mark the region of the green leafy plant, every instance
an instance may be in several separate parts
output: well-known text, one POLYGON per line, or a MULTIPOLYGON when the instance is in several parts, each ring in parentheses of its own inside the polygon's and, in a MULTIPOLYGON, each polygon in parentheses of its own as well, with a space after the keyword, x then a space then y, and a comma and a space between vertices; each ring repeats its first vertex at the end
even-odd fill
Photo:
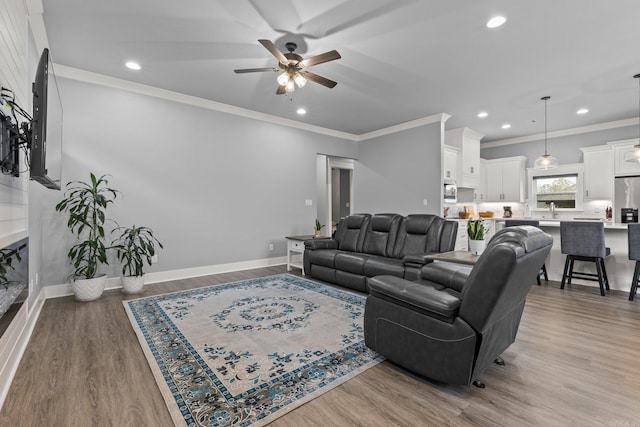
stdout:
POLYGON ((317 218, 315 221, 315 229, 316 231, 320 231, 324 226, 325 228, 325 225, 321 225, 321 224, 317 218))
POLYGON ((473 219, 468 221, 467 226, 467 232, 469 239, 474 240, 484 240, 488 229, 483 220, 479 219, 473 219))
POLYGON ((12 249, 0 249, 0 284, 6 289, 8 289, 11 283, 17 283, 14 281, 8 280, 6 276, 10 271, 16 268, 12 265, 15 258, 17 262, 21 262, 21 257, 19 251, 12 249))
POLYGON ((67 255, 74 269, 73 279, 91 279, 97 276, 98 267, 102 264, 108 265, 105 241, 105 232, 104 227, 107 220, 105 214, 106 209, 116 198, 119 192, 108 187, 107 174, 98 178, 90 172, 90 183, 79 181, 68 182, 64 199, 55 206, 56 211, 68 214, 67 228, 81 241, 70 248, 67 255))
POLYGON ((142 226, 137 227, 134 225, 131 227, 118 227, 111 232, 118 232, 119 234, 112 243, 112 248, 115 249, 117 256, 122 265, 122 272, 123 276, 142 276, 145 262, 151 267, 152 262, 152 258, 156 253, 155 247, 156 243, 160 248, 164 248, 160 241, 153 235, 153 231, 150 228, 142 226))

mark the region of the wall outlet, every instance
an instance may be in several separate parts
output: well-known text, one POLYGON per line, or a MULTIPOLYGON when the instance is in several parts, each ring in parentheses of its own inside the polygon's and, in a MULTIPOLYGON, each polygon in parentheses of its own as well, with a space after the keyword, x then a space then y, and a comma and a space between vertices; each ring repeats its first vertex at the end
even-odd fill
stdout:
POLYGON ((305 206, 312 206, 313 202, 312 200, 308 199, 306 200, 305 201, 305 206))
POLYGON ((153 255, 151 258, 152 263, 157 263, 158 261, 158 257, 157 255, 153 255))
POLYGON ((275 244, 271 243, 269 245, 269 251, 273 251, 274 249, 274 245, 275 244))
POLYGON ((423 199, 423 205, 426 206, 428 205, 428 199, 423 199))

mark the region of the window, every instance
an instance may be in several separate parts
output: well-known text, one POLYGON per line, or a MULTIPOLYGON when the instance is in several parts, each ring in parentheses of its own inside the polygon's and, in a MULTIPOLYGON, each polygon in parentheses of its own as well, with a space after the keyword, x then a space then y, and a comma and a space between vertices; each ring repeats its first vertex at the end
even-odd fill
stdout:
POLYGON ((557 175, 537 176, 533 178, 533 187, 535 194, 535 205, 537 209, 548 209, 553 201, 556 208, 571 209, 576 209, 576 199, 578 179, 578 174, 568 174, 564 175, 557 175))

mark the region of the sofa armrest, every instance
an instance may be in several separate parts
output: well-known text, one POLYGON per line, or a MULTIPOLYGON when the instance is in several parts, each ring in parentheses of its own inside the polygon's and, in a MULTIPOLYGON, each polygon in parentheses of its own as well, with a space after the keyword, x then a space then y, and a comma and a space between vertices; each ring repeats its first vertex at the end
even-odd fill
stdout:
POLYGON ((420 277, 421 279, 436 283, 459 292, 461 292, 465 284, 472 269, 471 267, 457 264, 442 262, 428 264, 420 270, 420 277))
POLYGON ((438 290, 437 288, 428 284, 411 282, 394 276, 377 276, 368 280, 368 284, 370 289, 370 295, 394 302, 403 306, 426 315, 452 324, 458 314, 459 308, 461 304, 461 300, 449 293, 438 290))
POLYGON ((332 239, 313 239, 304 241, 305 249, 311 250, 322 249, 338 249, 339 245, 337 240, 332 239))

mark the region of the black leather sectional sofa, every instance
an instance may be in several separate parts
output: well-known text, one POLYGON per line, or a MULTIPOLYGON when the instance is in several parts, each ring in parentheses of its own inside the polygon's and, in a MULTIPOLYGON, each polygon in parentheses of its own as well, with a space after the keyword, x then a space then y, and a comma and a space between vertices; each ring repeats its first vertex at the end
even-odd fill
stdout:
POLYGON ((419 269, 430 262, 425 256, 435 253, 454 250, 457 232, 457 223, 435 215, 419 214, 405 216, 385 213, 372 215, 368 214, 355 214, 342 219, 339 223, 333 238, 305 241, 304 261, 304 270, 306 275, 325 281, 368 293, 367 278, 382 275, 389 275, 410 280, 417 280, 419 269))

